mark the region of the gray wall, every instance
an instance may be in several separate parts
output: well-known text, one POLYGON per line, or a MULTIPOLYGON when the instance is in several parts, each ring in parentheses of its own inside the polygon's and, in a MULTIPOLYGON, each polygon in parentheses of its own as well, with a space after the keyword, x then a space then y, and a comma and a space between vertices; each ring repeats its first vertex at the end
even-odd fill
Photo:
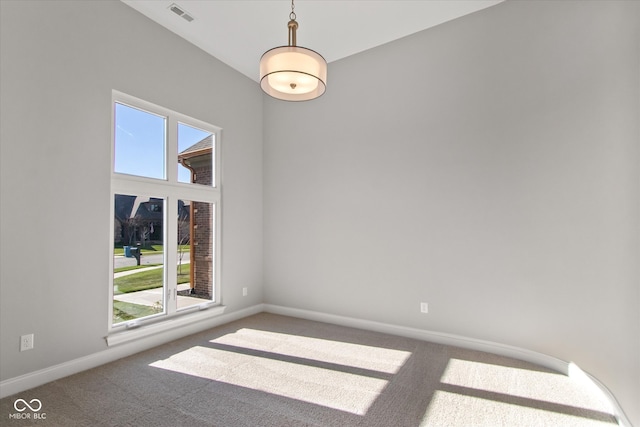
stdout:
POLYGON ((510 1, 329 65, 328 93, 306 105, 265 101, 264 223, 265 239, 265 301, 269 303, 449 333, 518 346, 574 362, 610 388, 636 425, 640 425, 640 406, 639 231, 640 171, 639 164, 640 2, 510 1), (429 302, 429 315, 419 313, 419 302, 429 302))
POLYGON ((262 97, 255 83, 118 1, 1 2, 1 168, 0 369, 3 380, 105 350, 108 316, 109 199, 110 184, 111 92, 113 88, 223 128, 223 297, 227 313, 262 302, 262 97), (18 353, 20 334, 35 333, 35 350, 18 353), (249 287, 249 296, 243 298, 241 287, 249 287))

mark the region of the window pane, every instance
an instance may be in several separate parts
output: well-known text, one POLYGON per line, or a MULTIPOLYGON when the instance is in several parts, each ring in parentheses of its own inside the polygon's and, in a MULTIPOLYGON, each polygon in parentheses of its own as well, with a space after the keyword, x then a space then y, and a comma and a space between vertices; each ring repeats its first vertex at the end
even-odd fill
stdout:
POLYGON ((184 183, 192 183, 210 186, 215 186, 215 135, 187 125, 180 123, 178 125, 178 181, 184 183))
POLYGON ((159 179, 165 179, 165 164, 166 118, 121 104, 115 103, 115 145, 114 172, 159 179))
POLYGON ((215 212, 213 203, 178 200, 178 252, 177 257, 178 309, 184 308, 204 302, 214 300, 214 237, 215 212))
POLYGON ((115 194, 114 220, 113 323, 115 324, 158 314, 164 312, 165 293, 164 288, 164 199, 146 196, 115 194))

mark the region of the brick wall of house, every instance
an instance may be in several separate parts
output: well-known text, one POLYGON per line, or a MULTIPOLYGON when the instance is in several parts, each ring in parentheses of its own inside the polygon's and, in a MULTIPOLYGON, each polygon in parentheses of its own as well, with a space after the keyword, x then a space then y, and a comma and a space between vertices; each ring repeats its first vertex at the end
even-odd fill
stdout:
MULTIPOLYGON (((192 202, 192 213, 194 220, 194 240, 192 248, 194 251, 194 265, 190 268, 194 269, 194 290, 196 295, 209 299, 213 297, 213 283, 214 273, 213 268, 214 264, 213 255, 213 211, 214 207, 211 203, 199 202, 192 202)), ((194 167, 196 175, 195 183, 199 184, 208 185, 212 185, 212 170, 210 163, 194 167)))

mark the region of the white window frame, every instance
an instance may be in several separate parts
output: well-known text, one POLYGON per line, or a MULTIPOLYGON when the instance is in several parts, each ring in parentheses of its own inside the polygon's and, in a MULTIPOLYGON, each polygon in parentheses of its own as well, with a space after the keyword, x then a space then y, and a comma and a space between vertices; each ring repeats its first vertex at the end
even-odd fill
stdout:
POLYGON ((218 315, 224 313, 224 307, 221 303, 221 192, 221 145, 222 129, 207 123, 118 91, 113 90, 111 104, 112 115, 111 120, 111 166, 109 262, 109 292, 108 329, 107 344, 112 345, 132 340, 218 315), (114 199, 116 194, 142 195, 164 199, 164 248, 177 248, 177 232, 178 200, 212 203, 215 208, 214 247, 214 300, 177 310, 177 250, 164 250, 164 313, 113 325, 113 271, 114 199), (149 178, 114 172, 115 158, 115 107, 116 103, 142 110, 166 118, 165 169, 165 179, 149 178), (214 186, 178 182, 178 123, 203 130, 214 135, 214 186))

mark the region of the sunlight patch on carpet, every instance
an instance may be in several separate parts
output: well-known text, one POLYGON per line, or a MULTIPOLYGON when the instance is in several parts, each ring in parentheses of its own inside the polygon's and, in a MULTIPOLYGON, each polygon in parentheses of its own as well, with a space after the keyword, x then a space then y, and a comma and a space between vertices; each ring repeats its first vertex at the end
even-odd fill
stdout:
POLYGON ((272 351, 281 354, 333 363, 338 363, 345 366, 368 369, 391 374, 396 374, 409 357, 412 352, 373 346, 294 335, 254 329, 244 328, 234 333, 225 335, 211 341, 212 342, 266 351, 272 351))
POLYGON ((587 388, 571 378, 559 373, 554 373, 455 359, 451 359, 441 378, 441 383, 473 389, 547 402, 605 412, 609 412, 609 406, 598 394, 594 393, 592 388, 587 388))
POLYGON ((336 341, 248 329, 242 329, 210 341, 211 346, 196 346, 172 355, 166 359, 153 362, 149 366, 289 398, 363 416, 383 391, 394 374, 410 356, 409 352, 336 341))
POLYGON ((434 394, 427 410, 420 424, 421 427, 434 426, 468 426, 472 425, 476 427, 515 426, 528 426, 535 427, 539 426, 572 425, 583 427, 614 427, 612 423, 604 420, 592 419, 576 415, 557 412, 547 411, 538 408, 526 407, 516 404, 489 400, 473 396, 438 390, 434 394))

